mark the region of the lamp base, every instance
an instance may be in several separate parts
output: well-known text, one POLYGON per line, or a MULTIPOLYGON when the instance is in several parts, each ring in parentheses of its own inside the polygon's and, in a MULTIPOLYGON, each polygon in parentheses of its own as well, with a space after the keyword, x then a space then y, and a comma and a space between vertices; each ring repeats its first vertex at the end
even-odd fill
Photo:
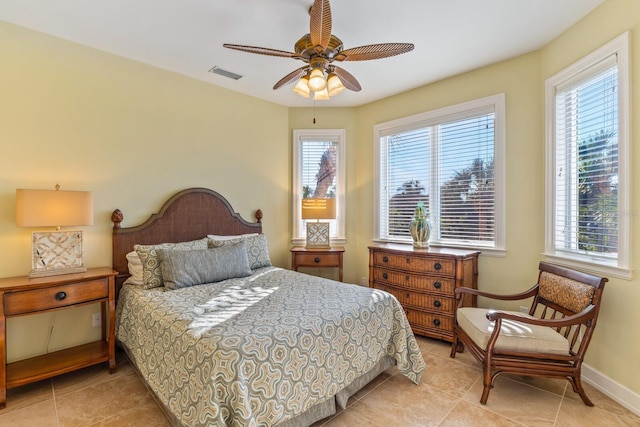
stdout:
POLYGON ((82 242, 82 231, 55 231, 51 232, 34 232, 32 235, 32 270, 28 277, 44 277, 48 276, 82 272, 86 271, 83 261, 82 242))
POLYGON ((307 225, 306 248, 309 249, 323 249, 330 248, 330 223, 326 222, 308 222, 307 225))

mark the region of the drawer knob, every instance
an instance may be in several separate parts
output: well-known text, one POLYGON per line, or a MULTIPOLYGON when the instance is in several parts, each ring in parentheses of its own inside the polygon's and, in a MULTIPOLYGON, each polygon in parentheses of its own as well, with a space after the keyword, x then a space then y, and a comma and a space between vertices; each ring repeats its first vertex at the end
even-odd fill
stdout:
POLYGON ((383 262, 388 263, 388 257, 386 256, 383 257, 383 262))
POLYGON ((436 281, 435 283, 434 281, 434 288, 439 289, 440 289, 442 285, 441 284, 441 283, 436 281))
POLYGON ((435 319, 434 318, 433 323, 435 326, 440 326, 441 323, 439 319, 435 319))
POLYGON ((61 301, 65 299, 67 296, 66 292, 65 292, 62 291, 55 294, 55 298, 57 301, 61 301))
POLYGON ((383 273, 382 275, 383 279, 388 279, 388 275, 387 273, 383 273))
POLYGON ((435 301, 434 302, 434 306, 437 307, 441 307, 441 302, 437 300, 435 301))
POLYGON ((405 295, 405 298, 408 299, 410 298, 410 293, 407 292, 405 295))
POLYGON ((435 270, 441 270, 442 266, 440 263, 435 263, 434 266, 435 270))
POLYGON ((318 257, 317 256, 314 260, 315 263, 319 263, 320 262, 320 258, 318 257))

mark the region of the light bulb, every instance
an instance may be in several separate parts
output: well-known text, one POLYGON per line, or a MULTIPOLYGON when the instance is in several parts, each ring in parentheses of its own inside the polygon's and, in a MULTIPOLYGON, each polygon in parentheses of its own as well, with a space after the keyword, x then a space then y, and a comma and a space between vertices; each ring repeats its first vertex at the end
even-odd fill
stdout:
POLYGON ((303 76, 298 82, 294 88, 293 91, 299 95, 305 98, 309 98, 310 94, 310 90, 308 84, 309 80, 307 76, 303 76))
POLYGON ((326 88, 326 82, 323 70, 319 68, 314 68, 311 73, 309 79, 308 85, 310 89, 316 92, 321 91, 326 88))
POLYGON ((327 81, 328 93, 330 96, 334 96, 340 93, 345 90, 345 87, 338 76, 334 73, 330 73, 327 81))

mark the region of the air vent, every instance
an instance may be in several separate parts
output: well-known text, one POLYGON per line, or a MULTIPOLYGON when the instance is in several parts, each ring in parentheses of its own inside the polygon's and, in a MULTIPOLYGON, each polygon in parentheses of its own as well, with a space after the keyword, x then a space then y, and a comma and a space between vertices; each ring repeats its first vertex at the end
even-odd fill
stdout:
POLYGON ((208 71, 210 72, 222 76, 236 80, 238 80, 243 77, 243 76, 224 69, 215 66, 208 71))

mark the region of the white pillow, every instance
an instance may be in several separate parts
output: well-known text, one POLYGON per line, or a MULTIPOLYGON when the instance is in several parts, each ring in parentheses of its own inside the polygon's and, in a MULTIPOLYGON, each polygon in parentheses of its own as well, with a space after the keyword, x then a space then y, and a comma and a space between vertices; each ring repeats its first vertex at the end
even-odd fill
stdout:
POLYGON ((211 234, 206 236, 211 239, 220 241, 236 239, 240 238, 244 238, 258 235, 258 233, 247 233, 249 234, 231 235, 217 235, 211 234))
POLYGON ((143 267, 142 262, 139 256, 136 251, 132 251, 128 253, 127 252, 126 257, 128 261, 128 268, 130 276, 125 283, 135 285, 144 285, 143 274, 143 267))

